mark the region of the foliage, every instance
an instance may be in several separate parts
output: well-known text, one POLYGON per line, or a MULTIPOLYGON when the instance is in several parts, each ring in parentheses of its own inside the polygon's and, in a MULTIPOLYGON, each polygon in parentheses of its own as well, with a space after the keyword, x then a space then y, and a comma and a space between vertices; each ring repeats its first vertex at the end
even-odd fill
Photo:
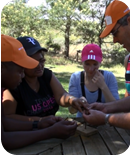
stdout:
POLYGON ((32 36, 34 37, 39 35, 42 33, 44 33, 44 26, 45 20, 42 19, 43 8, 42 7, 42 11, 40 7, 39 8, 35 8, 27 6, 25 6, 27 5, 20 0, 21 1, 15 1, 10 3, 3 8, 1 15, 1 21, 2 33, 7 34, 11 36, 16 37, 26 35, 32 36))
POLYGON ((107 59, 110 58, 111 58, 111 62, 109 62, 109 67, 110 65, 110 64, 115 65, 120 64, 124 64, 124 58, 128 53, 128 51, 120 46, 116 44, 115 44, 111 50, 107 50, 107 55, 108 55, 107 59))
POLYGON ((95 0, 91 3, 90 1, 89 5, 89 9, 84 7, 86 6, 86 3, 82 3, 81 6, 80 12, 82 15, 82 17, 80 21, 76 27, 76 35, 78 36, 80 35, 82 39, 82 42, 89 43, 95 43, 99 44, 100 47, 101 45, 101 39, 99 38, 100 34, 104 28, 105 24, 104 19, 104 14, 106 6, 113 0, 95 0))
POLYGON ((46 42, 46 45, 48 49, 50 48, 54 48, 53 49, 55 52, 56 54, 56 51, 60 51, 61 48, 59 44, 58 43, 54 43, 51 38, 46 42))
POLYGON ((47 3, 50 7, 49 11, 48 9, 49 21, 51 25, 53 25, 54 28, 60 30, 58 31, 64 32, 65 44, 65 56, 68 57, 69 57, 69 48, 70 40, 70 36, 72 32, 72 28, 74 27, 74 21, 75 23, 77 19, 78 21, 81 17, 78 11, 78 9, 80 5, 79 1, 77 0, 67 0, 69 1, 63 0, 54 0, 56 1, 51 0, 47 0, 47 3))
POLYGON ((59 65, 63 65, 72 64, 73 62, 71 60, 67 59, 64 58, 64 55, 61 54, 61 55, 53 53, 54 52, 49 52, 48 54, 47 52, 45 56, 46 60, 46 64, 52 66, 59 65))
POLYGON ((117 45, 113 45, 111 36, 101 40, 99 37, 100 34, 104 28, 105 24, 104 19, 104 13, 106 6, 113 0, 67 0, 69 1, 63 0, 47 0, 47 6, 42 5, 37 7, 31 7, 26 4, 28 0, 14 0, 7 4, 3 9, 1 15, 1 33, 13 36, 13 37, 24 36, 31 36, 35 38, 40 42, 43 47, 49 48, 57 53, 57 50, 59 53, 63 53, 65 58, 71 57, 73 52, 72 48, 73 45, 79 49, 74 48, 74 51, 81 50, 82 46, 78 46, 79 44, 96 43, 102 47, 104 58, 108 58, 105 60, 111 60, 104 62, 108 65, 118 63, 123 63, 124 55, 126 55, 126 51, 121 46, 117 45))

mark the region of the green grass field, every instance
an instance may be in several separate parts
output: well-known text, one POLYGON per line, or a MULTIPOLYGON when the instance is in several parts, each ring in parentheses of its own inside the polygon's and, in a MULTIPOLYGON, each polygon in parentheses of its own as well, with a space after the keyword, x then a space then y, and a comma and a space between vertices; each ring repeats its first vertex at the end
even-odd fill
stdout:
MULTIPOLYGON (((58 78, 65 90, 68 91, 69 81, 71 74, 76 71, 80 71, 83 70, 82 67, 82 65, 78 64, 72 64, 68 65, 46 65, 46 67, 52 70, 57 78, 58 78)), ((119 65, 116 66, 111 68, 107 68, 101 67, 101 69, 112 71, 116 78, 118 82, 118 89, 120 97, 121 98, 123 98, 125 93, 125 70, 123 66, 119 65)), ((68 108, 66 108, 60 107, 60 108, 56 115, 59 116, 64 117, 68 116, 69 117, 75 117, 75 115, 71 115, 68 111, 68 108)))

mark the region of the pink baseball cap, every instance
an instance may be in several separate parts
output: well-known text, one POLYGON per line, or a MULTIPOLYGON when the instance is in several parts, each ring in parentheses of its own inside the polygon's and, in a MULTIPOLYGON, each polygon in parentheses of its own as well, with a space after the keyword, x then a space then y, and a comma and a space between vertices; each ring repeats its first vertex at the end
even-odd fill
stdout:
POLYGON ((83 48, 81 56, 82 63, 83 62, 87 60, 94 60, 101 63, 102 59, 102 51, 100 47, 96 44, 88 44, 83 48))

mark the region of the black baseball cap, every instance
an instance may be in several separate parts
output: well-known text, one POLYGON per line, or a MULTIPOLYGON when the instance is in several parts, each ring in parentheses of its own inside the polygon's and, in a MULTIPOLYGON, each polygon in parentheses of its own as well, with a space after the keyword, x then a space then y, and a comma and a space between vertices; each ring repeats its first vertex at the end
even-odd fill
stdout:
POLYGON ((23 36, 25 37, 18 37, 17 40, 19 40, 22 44, 28 56, 30 56, 41 50, 43 50, 45 52, 49 51, 45 48, 41 47, 41 46, 37 40, 33 38, 28 36, 23 36))

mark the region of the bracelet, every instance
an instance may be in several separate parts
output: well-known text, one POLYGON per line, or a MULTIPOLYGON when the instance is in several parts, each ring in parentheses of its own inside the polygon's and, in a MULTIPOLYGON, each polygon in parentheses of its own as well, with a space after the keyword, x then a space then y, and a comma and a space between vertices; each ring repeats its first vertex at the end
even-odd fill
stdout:
POLYGON ((111 126, 109 122, 109 116, 110 118, 111 114, 106 114, 105 117, 105 124, 109 124, 107 125, 111 126))

